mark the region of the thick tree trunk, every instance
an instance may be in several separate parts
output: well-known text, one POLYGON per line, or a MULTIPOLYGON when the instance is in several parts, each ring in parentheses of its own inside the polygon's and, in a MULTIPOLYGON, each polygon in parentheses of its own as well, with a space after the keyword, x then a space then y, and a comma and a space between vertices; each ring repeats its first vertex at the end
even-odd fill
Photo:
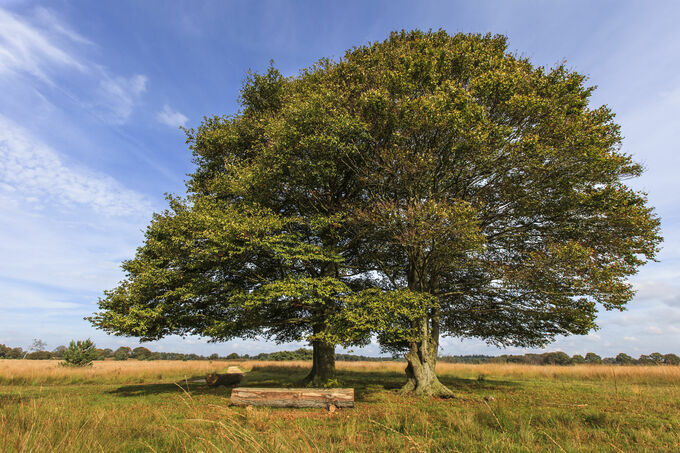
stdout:
POLYGON ((405 371, 407 376, 407 382, 401 389, 401 393, 409 393, 421 396, 429 396, 452 397, 454 393, 441 383, 436 376, 435 370, 438 346, 438 329, 428 329, 428 319, 425 318, 420 321, 423 338, 421 340, 410 344, 409 350, 405 355, 408 364, 405 371))
MULTIPOLYGON (((430 396, 453 397, 453 392, 442 384, 436 376, 435 369, 439 343, 439 333, 441 316, 439 309, 433 309, 429 314, 420 319, 412 326, 418 330, 420 340, 410 344, 409 349, 405 356, 408 364, 405 370, 408 382, 402 387, 401 392, 423 396, 430 396)), ((431 278, 427 283, 421 278, 425 273, 423 269, 418 270, 416 263, 422 262, 422 250, 412 251, 409 261, 409 268, 407 272, 408 288, 414 291, 427 291, 435 294, 439 284, 438 278, 431 278)))
POLYGON ((313 364, 310 372, 303 381, 303 385, 314 387, 324 387, 330 381, 336 379, 335 360, 335 346, 319 341, 312 342, 313 352, 313 364))
MULTIPOLYGON (((303 385, 313 387, 324 387, 331 381, 336 379, 335 360, 335 345, 326 343, 319 340, 312 341, 313 355, 313 362, 311 371, 303 380, 303 385)), ((328 314, 324 312, 330 304, 330 300, 326 307, 322 306, 319 308, 322 314, 313 325, 313 331, 314 335, 318 335, 324 332, 324 322, 328 314)), ((322 266, 320 273, 320 277, 338 277, 337 263, 327 263, 322 266)))

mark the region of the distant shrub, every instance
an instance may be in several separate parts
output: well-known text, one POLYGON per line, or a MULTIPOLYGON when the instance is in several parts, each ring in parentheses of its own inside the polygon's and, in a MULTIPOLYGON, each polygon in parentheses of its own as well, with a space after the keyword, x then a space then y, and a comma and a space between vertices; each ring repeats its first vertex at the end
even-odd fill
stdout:
POLYGON ((675 354, 669 353, 671 354, 665 354, 664 357, 664 363, 668 365, 680 365, 680 357, 679 357, 675 354))
POLYGON ((130 357, 139 360, 150 360, 152 355, 152 353, 149 349, 140 346, 133 349, 130 357))
POLYGON ((622 365, 629 365, 634 363, 635 361, 636 360, 627 354, 623 353, 619 353, 615 358, 615 363, 622 365))
POLYGON ((63 366, 80 367, 91 366, 93 360, 98 358, 99 354, 94 343, 89 339, 82 341, 81 340, 75 341, 71 341, 63 356, 64 359, 63 366))
POLYGON ((50 352, 40 350, 42 351, 35 351, 28 354, 27 354, 25 358, 33 360, 47 360, 52 358, 52 354, 50 352))
POLYGON ((63 359, 63 356, 68 347, 61 345, 60 345, 52 351, 52 358, 61 359, 63 359))
POLYGON ((131 348, 127 347, 119 347, 113 354, 114 360, 126 360, 130 357, 131 353, 131 348))
POLYGON ((583 356, 579 354, 576 354, 572 356, 571 360, 572 364, 581 364, 585 363, 585 360, 583 356))
POLYGON ((602 358, 598 355, 594 353, 590 352, 588 352, 585 356, 585 363, 590 364, 601 364, 602 362, 602 358))

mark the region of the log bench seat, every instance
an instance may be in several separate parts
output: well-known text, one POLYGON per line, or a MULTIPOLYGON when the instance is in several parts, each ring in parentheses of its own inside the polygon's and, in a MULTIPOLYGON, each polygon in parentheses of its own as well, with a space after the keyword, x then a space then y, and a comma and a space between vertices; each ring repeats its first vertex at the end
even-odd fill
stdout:
POLYGON ((257 388, 239 387, 232 390, 231 397, 231 401, 234 405, 243 406, 295 407, 298 408, 325 408, 330 409, 332 406, 340 408, 354 407, 354 388, 348 388, 322 389, 306 388, 257 388))

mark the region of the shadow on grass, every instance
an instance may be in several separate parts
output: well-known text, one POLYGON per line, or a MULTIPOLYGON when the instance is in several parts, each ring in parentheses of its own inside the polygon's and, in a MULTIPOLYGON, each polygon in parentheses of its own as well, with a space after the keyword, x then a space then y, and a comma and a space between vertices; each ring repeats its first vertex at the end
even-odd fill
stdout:
MULTIPOLYGON (((382 390, 395 390, 401 388, 405 382, 405 374, 400 372, 378 371, 361 371, 339 370, 337 374, 341 387, 355 388, 355 401, 366 401, 371 393, 382 390)), ((119 396, 128 397, 144 396, 167 393, 181 393, 188 392, 194 395, 199 395, 203 394, 229 396, 233 387, 211 387, 203 382, 191 382, 206 376, 195 376, 188 380, 175 383, 154 383, 122 386, 108 393, 119 396)), ((306 367, 294 367, 265 366, 254 368, 246 374, 239 387, 282 387, 286 388, 299 387, 302 380, 309 371, 306 367)), ((465 379, 443 374, 440 379, 443 384, 460 393, 472 393, 478 391, 490 391, 507 389, 520 384, 508 381, 465 379)))
POLYGON ((33 398, 27 396, 14 394, 0 394, 0 408, 1 408, 7 405, 13 404, 17 404, 22 403, 33 398))

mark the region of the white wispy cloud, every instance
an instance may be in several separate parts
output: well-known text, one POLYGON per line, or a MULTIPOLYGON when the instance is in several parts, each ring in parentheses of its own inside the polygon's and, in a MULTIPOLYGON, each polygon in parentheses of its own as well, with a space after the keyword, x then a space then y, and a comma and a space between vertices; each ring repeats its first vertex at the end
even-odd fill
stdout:
POLYGON ((0 205, 3 211, 0 226, 0 296, 0 316, 4 328, 0 336, 0 342, 15 344, 29 332, 48 341, 64 342, 65 325, 69 335, 90 336, 91 329, 82 318, 93 311, 93 303, 105 289, 113 287, 122 276, 120 260, 133 256, 135 247, 141 242, 143 225, 147 224, 154 206, 146 197, 128 188, 109 176, 72 163, 56 150, 32 136, 30 132, 0 115, 0 205))
POLYGON ((100 82, 101 95, 99 103, 94 105, 98 113, 103 116, 109 121, 116 124, 121 124, 126 122, 131 115, 141 96, 145 92, 148 79, 145 75, 138 74, 128 78, 119 76, 115 77, 110 77, 104 73, 100 82))
POLYGON ((40 205, 48 204, 52 207, 69 208, 78 205, 90 208, 100 214, 115 216, 143 213, 150 211, 150 203, 138 193, 127 189, 111 177, 83 169, 71 168, 65 165, 59 154, 46 145, 35 139, 27 132, 7 118, 0 116, 0 193, 4 193, 4 197, 16 202, 40 205))
POLYGON ((680 307, 680 287, 675 284, 680 276, 680 271, 671 279, 641 279, 635 282, 634 287, 636 291, 636 301, 645 302, 661 302, 669 306, 680 307))
POLYGON ((38 7, 35 11, 36 18, 45 26, 66 37, 70 40, 81 44, 94 45, 94 43, 78 33, 64 25, 62 20, 56 16, 54 12, 44 7, 38 7))
POLYGON ((72 68, 82 71, 86 70, 85 66, 68 52, 60 47, 43 32, 32 26, 18 17, 0 8, 0 72, 25 72, 46 81, 50 80, 47 75, 50 66, 55 65, 72 68))
POLYGON ((66 297, 57 297, 51 292, 34 288, 28 289, 19 284, 11 282, 5 282, 3 285, 3 291, 2 296, 4 309, 50 309, 55 310, 72 309, 79 308, 79 304, 66 300, 62 300, 66 297))
POLYGON ((38 78, 42 83, 59 89, 75 102, 103 121, 115 124, 125 123, 139 104, 142 95, 146 90, 148 79, 143 73, 126 76, 117 74, 105 66, 87 58, 81 50, 82 46, 93 46, 94 44, 73 30, 51 11, 44 8, 36 8, 32 17, 28 17, 15 15, 0 8, 0 75, 12 75, 20 77, 28 75, 38 78), (76 80, 69 88, 63 82, 64 78, 76 80))
POLYGON ((177 128, 185 125, 188 119, 184 114, 171 108, 169 105, 165 104, 162 110, 157 113, 156 118, 160 123, 167 125, 171 127, 177 128))

